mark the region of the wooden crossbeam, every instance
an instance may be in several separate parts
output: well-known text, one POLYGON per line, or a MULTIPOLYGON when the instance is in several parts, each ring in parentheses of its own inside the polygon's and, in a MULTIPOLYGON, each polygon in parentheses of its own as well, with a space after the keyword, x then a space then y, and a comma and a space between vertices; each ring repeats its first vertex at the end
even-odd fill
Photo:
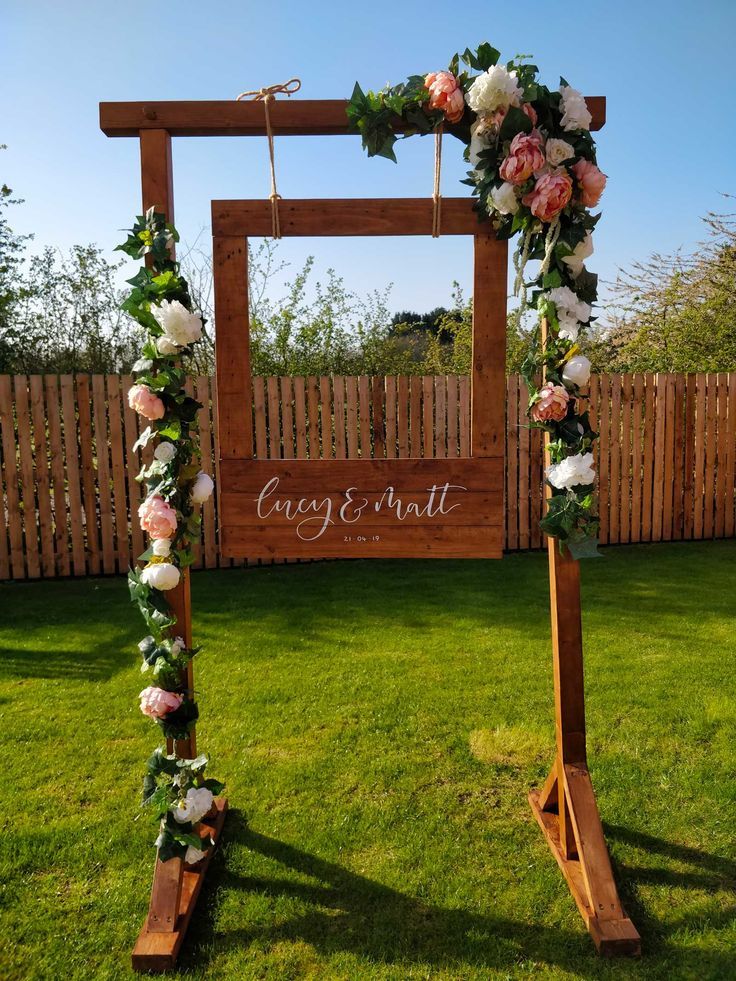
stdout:
MULTIPOLYGON (((246 101, 238 102, 233 99, 221 101, 166 101, 100 102, 100 128, 109 137, 134 137, 144 130, 165 130, 175 137, 219 136, 265 136, 264 110, 260 102, 246 101)), ((346 112, 347 100, 277 99, 269 108, 274 134, 279 136, 330 135, 356 135, 348 126, 346 112)), ((591 96, 585 98, 592 117, 591 130, 598 130, 605 124, 606 98, 591 96)), ((395 128, 397 132, 403 132, 407 126, 397 116, 395 128)), ((456 127, 446 124, 446 131, 452 133, 456 127)))

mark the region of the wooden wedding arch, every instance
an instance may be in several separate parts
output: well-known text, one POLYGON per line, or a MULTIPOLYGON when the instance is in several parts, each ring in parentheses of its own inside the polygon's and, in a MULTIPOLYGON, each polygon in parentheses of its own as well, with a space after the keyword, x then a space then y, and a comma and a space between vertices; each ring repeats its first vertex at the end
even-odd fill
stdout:
MULTIPOLYGON (((470 457, 452 460, 417 459, 288 461, 254 459, 250 409, 251 377, 248 340, 247 237, 271 235, 271 204, 267 201, 215 201, 212 205, 213 254, 217 332, 217 382, 220 459, 219 500, 223 554, 234 556, 319 557, 502 557, 504 385, 506 301, 506 244, 496 240, 489 223, 480 223, 469 199, 443 200, 442 233, 474 236, 474 310, 470 457), (318 504, 326 501, 331 519, 319 535, 319 523, 318 504), (362 509, 339 516, 347 496, 362 509), (309 523, 307 535, 298 535, 295 517, 309 523), (348 525, 361 528, 361 534, 348 534, 348 525)), ((639 954, 640 936, 620 903, 587 764, 579 563, 548 541, 557 754, 546 782, 528 795, 531 807, 598 950, 604 955, 639 954)), ((264 106, 253 101, 100 103, 100 126, 109 137, 137 137, 140 142, 143 210, 154 207, 174 222, 172 136, 265 136, 264 106)), ((432 199, 279 201, 281 235, 424 235, 433 232, 432 199)), ((197 871, 186 871, 181 861, 156 862, 149 913, 133 952, 134 969, 163 971, 174 967, 209 861, 197 871)), ((344 100, 291 100, 269 105, 273 135, 349 135, 344 100)), ((171 595, 180 631, 191 646, 191 607, 189 575, 171 595)), ((587 97, 594 131, 605 123, 605 98, 587 97)), ((173 747, 182 758, 195 757, 195 735, 173 747)), ((227 801, 221 801, 214 833, 221 833, 227 801)))

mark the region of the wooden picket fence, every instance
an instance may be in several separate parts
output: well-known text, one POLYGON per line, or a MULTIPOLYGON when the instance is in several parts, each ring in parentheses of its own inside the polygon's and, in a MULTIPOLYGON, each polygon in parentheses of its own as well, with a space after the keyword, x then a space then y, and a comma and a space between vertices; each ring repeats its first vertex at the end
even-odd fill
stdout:
MULTIPOLYGON (((0 376, 0 418, 1 436, 0 579, 30 579, 122 573, 145 548, 136 515, 142 492, 135 478, 142 460, 131 448, 139 432, 139 421, 126 402, 131 376, 0 376)), ((590 402, 593 425, 601 434, 597 449, 602 544, 733 537, 735 529, 736 373, 600 375, 591 380, 590 402)), ((452 457, 469 453, 470 390, 467 376, 254 378, 254 451, 259 458, 452 457)), ((541 434, 526 425, 527 388, 516 375, 508 379, 506 494, 506 546, 510 551, 542 547, 539 521, 543 507, 543 468, 541 434)), ((216 476, 216 394, 210 377, 197 377, 191 391, 204 405, 199 421, 204 470, 216 476)), ((216 499, 205 504, 197 568, 242 564, 218 556, 216 499)))

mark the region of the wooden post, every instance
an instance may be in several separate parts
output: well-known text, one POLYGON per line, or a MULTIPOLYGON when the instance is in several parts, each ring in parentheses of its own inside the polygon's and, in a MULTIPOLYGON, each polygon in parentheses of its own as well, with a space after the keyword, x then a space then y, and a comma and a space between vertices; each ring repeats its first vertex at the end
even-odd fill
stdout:
MULTIPOLYGON (((557 540, 547 537, 548 547, 557 753, 553 767, 541 791, 532 791, 529 797, 531 806, 566 880, 599 952, 606 955, 640 954, 640 936, 620 904, 587 764, 579 562, 572 558, 567 549, 561 554, 557 540)), ((542 341, 546 341, 547 323, 542 322, 542 341)), ((545 433, 544 450, 546 456, 550 436, 545 433)))

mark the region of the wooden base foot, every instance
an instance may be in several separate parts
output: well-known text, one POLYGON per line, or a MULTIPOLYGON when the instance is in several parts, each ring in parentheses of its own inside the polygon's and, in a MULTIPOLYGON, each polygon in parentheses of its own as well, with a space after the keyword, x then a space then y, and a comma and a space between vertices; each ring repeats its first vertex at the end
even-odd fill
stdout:
MULTIPOLYGON (((139 935, 132 954, 132 966, 134 971, 162 973, 174 967, 201 889, 212 855, 219 842, 223 828, 227 809, 227 798, 217 798, 215 802, 216 812, 213 818, 207 822, 211 836, 216 844, 209 849, 204 859, 193 869, 184 867, 181 876, 178 916, 172 930, 150 929, 150 913, 139 935)), ((167 866, 171 866, 173 862, 161 863, 157 861, 154 877, 153 896, 157 893, 157 879, 167 877, 167 866)))
POLYGON ((561 801, 566 800, 574 838, 574 847, 564 847, 561 837, 557 795, 547 793, 547 810, 543 805, 540 791, 532 791, 529 796, 530 805, 564 876, 582 917, 599 953, 605 956, 638 956, 641 952, 641 940, 635 926, 625 913, 619 899, 587 768, 580 765, 564 765, 563 794, 558 792, 561 801))

